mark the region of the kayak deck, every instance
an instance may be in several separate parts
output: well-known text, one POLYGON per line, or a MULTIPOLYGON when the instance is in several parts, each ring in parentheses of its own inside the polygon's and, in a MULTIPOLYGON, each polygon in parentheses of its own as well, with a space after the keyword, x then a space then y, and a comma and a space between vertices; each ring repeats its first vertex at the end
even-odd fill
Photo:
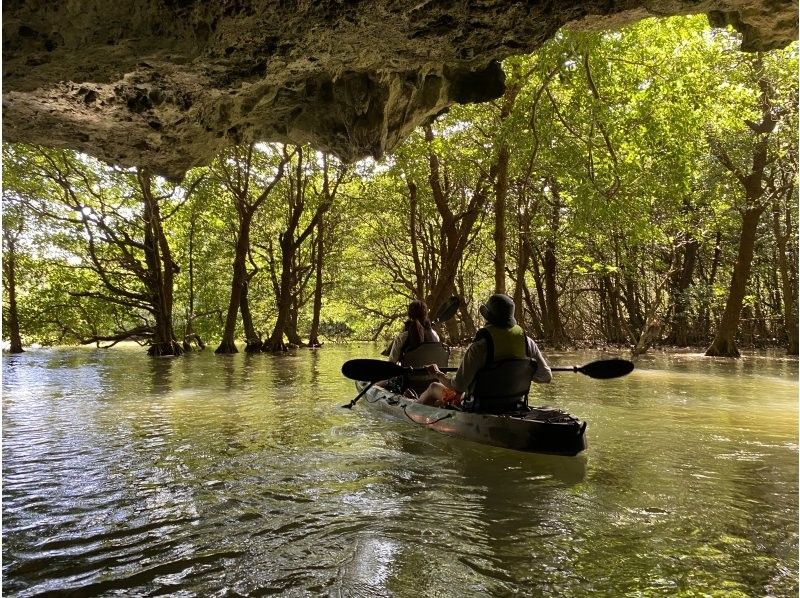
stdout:
MULTIPOLYGON (((374 386, 367 390, 362 399, 370 408, 433 430, 443 434, 485 444, 528 452, 573 456, 586 449, 585 429, 586 423, 561 410, 549 407, 532 408, 529 412, 500 415, 468 412, 425 405, 381 387, 374 386)), ((367 383, 356 382, 359 391, 363 390, 367 383)))

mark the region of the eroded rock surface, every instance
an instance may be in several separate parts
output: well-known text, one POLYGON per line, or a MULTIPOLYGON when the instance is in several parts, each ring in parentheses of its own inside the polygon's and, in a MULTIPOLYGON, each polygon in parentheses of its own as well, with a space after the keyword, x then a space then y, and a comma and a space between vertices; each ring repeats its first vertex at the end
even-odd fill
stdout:
POLYGON ((177 179, 190 167, 206 163, 227 142, 250 140, 308 142, 348 160, 381 155, 393 148, 416 127, 454 103, 486 101, 503 93, 503 77, 497 61, 511 54, 532 52, 564 25, 593 28, 609 27, 648 16, 706 12, 715 25, 733 24, 743 35, 743 49, 752 50, 785 46, 797 37, 798 6, 795 0, 691 0, 526 2, 506 0, 447 1, 443 0, 278 0, 125 0, 7 1, 3 3, 3 133, 6 139, 79 149, 116 164, 145 166, 177 179))

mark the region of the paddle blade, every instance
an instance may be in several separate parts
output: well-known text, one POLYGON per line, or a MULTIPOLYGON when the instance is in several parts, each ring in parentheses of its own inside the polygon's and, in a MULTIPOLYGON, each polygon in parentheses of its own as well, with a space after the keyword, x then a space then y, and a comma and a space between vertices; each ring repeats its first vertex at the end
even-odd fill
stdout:
POLYGON ((344 363, 341 369, 343 375, 351 380, 374 382, 388 379, 400 375, 404 372, 404 368, 396 364, 390 362, 372 359, 353 359, 344 363))
POLYGON ((459 308, 461 302, 458 296, 454 296, 449 299, 442 306, 438 311, 433 321, 435 323, 440 323, 449 320, 455 315, 459 308))
POLYGON ((577 371, 592 378, 599 379, 610 379, 624 376, 630 373, 634 369, 634 365, 630 360, 618 359, 611 359, 595 361, 580 367, 577 371))

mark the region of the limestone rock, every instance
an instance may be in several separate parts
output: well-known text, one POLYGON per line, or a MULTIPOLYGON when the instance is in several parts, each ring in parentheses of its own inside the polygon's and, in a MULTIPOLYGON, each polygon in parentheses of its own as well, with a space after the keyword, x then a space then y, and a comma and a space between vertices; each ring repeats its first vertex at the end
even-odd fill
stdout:
POLYGON ((565 24, 572 27, 603 28, 648 16, 707 12, 715 25, 731 24, 743 34, 743 49, 756 50, 784 46, 797 38, 797 3, 793 0, 690 0, 525 2, 510 0, 413 0, 214 0, 128 0, 117 2, 102 0, 9 0, 3 4, 3 129, 4 139, 79 149, 116 164, 143 166, 177 179, 190 167, 207 163, 224 144, 249 140, 308 142, 348 160, 389 152, 418 125, 430 120, 453 103, 483 102, 503 94, 503 75, 497 61, 509 55, 533 51, 565 24))

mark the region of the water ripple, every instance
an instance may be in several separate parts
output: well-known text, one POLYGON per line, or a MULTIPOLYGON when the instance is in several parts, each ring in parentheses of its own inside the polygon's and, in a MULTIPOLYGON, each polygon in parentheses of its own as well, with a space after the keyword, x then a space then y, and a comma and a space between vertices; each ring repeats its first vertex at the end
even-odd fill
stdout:
MULTIPOLYGON (((748 595, 797 595, 797 533, 787 533, 786 521, 797 521, 798 464, 796 363, 759 361, 757 366, 704 362, 698 357, 647 357, 633 376, 606 384, 567 375, 537 390, 534 402, 562 405, 589 421, 589 450, 579 458, 526 455, 454 440, 356 408, 351 411, 338 408, 354 395, 352 384, 340 378, 339 367, 348 357, 363 356, 364 347, 329 347, 292 356, 236 356, 221 359, 208 352, 179 359, 148 360, 139 351, 43 350, 3 359, 3 590, 18 597, 51 594, 95 595, 254 596, 266 595, 407 596, 596 595, 710 593, 722 588, 748 595)), ((592 360, 596 355, 553 355, 552 363, 592 360)))

